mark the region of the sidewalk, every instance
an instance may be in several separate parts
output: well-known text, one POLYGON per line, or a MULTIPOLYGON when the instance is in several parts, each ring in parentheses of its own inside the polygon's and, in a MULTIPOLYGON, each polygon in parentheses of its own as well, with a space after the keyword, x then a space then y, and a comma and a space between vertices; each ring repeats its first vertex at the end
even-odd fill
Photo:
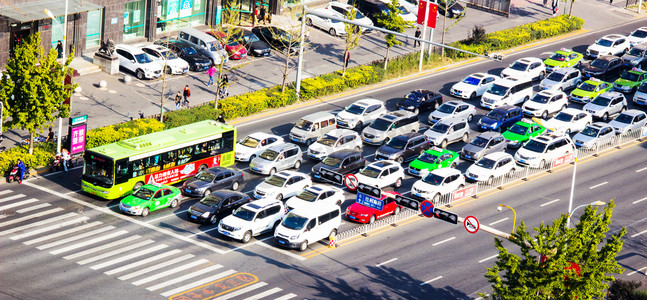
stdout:
MULTIPOLYGON (((168 77, 163 97, 161 93, 161 80, 140 81, 133 77, 131 84, 123 82, 123 74, 111 75, 99 72, 73 78, 82 89, 81 93, 72 95, 72 116, 88 114, 89 129, 127 121, 139 117, 138 112, 142 112, 146 116, 160 113, 161 99, 165 99, 163 106, 167 111, 176 109, 170 98, 187 84, 191 87, 192 95, 190 102, 192 106, 214 100, 216 87, 206 87, 207 76, 201 73, 168 77), (98 83, 103 80, 107 82, 107 88, 100 88, 98 83)), ((511 18, 504 17, 473 9, 468 9, 466 17, 447 31, 445 44, 464 39, 476 24, 483 26, 487 33, 551 17, 550 7, 543 7, 542 0, 511 0, 511 18)), ((281 84, 283 61, 279 54, 263 58, 246 58, 240 61, 232 61, 228 63, 230 78, 230 95, 235 95, 281 84)), ((311 46, 304 56, 304 64, 303 77, 306 78, 342 69, 343 41, 315 28, 308 27, 311 46)), ((629 21, 635 18, 645 16, 647 9, 640 16, 634 11, 624 9, 624 3, 617 0, 610 6, 609 1, 595 0, 579 0, 574 2, 573 15, 585 19, 584 29, 593 31, 629 21)), ((360 65, 383 59, 385 51, 383 33, 372 32, 362 37, 361 47, 352 51, 350 66, 360 65)), ((11 130, 4 133, 5 138, 1 146, 12 147, 28 136, 27 132, 11 130)), ((401 40, 405 45, 392 48, 390 57, 416 51, 411 45, 412 41, 401 40)), ((72 64, 79 70, 91 68, 91 53, 75 59, 72 64)), ((273 16, 273 25, 283 26, 291 21, 284 16, 273 16)), ((440 19, 434 37, 435 42, 441 42, 441 23, 440 19)), ((559 13, 568 12, 569 1, 566 6, 560 1, 559 13)), ((289 75, 288 82, 294 81, 297 73, 294 69, 289 75)), ((447 19, 447 28, 456 21, 447 19)), ((413 35, 414 28, 409 28, 406 33, 413 35)))

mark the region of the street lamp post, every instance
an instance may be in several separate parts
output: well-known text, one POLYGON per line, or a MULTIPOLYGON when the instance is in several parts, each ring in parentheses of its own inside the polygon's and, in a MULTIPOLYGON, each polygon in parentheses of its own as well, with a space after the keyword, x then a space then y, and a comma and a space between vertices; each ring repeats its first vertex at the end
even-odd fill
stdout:
POLYGON ((578 209, 582 207, 589 206, 598 206, 603 205, 606 203, 602 201, 597 201, 593 202, 581 205, 570 211, 570 209, 567 217, 567 221, 566 228, 570 228, 570 223, 572 214, 578 209))
MULTIPOLYGON (((63 22, 62 26, 63 28, 63 40, 62 59, 62 63, 61 63, 63 70, 66 59, 66 49, 67 45, 66 40, 67 20, 69 0, 65 0, 65 8, 63 22)), ((57 149, 57 153, 61 152, 62 127, 62 119, 59 115, 58 124, 57 149)), ((56 19, 52 12, 47 9, 44 9, 45 13, 51 18, 53 22, 56 22, 60 27, 61 25, 56 19)))
POLYGON ((517 219, 516 211, 511 207, 506 205, 500 204, 499 204, 497 208, 498 211, 501 211, 503 206, 504 207, 505 207, 511 210, 512 210, 514 217, 513 222, 513 226, 512 233, 513 235, 516 227, 516 217, 517 219))

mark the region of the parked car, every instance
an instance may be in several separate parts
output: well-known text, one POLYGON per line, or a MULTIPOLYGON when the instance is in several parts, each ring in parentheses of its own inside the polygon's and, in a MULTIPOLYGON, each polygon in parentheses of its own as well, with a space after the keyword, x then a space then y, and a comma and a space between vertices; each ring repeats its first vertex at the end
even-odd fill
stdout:
POLYGON ((204 197, 216 190, 225 189, 238 190, 241 184, 245 182, 243 175, 243 172, 236 170, 229 169, 224 167, 216 166, 200 172, 193 177, 185 181, 182 187, 182 194, 193 197, 204 197))
POLYGON ((338 127, 360 130, 365 126, 369 124, 379 117, 387 113, 385 106, 383 101, 368 98, 356 101, 347 107, 336 115, 337 123, 338 127))
POLYGON ((555 133, 549 133, 532 138, 519 149, 515 153, 514 158, 517 164, 534 168, 544 168, 547 166, 551 166, 554 161, 563 156, 574 153, 575 147, 569 137, 567 136, 555 133))
POLYGON ((226 33, 219 31, 206 31, 204 32, 212 36, 213 36, 220 41, 224 41, 224 39, 228 39, 227 44, 223 46, 225 50, 229 56, 229 58, 235 60, 239 60, 247 57, 247 50, 245 46, 238 42, 234 36, 227 37, 226 33))
POLYGON ((444 102, 438 109, 429 114, 428 118, 428 122, 431 124, 435 123, 445 118, 450 118, 454 117, 459 118, 463 118, 470 122, 472 121, 473 116, 477 113, 476 108, 472 105, 467 103, 455 101, 444 102))
POLYGON ((450 118, 442 119, 436 123, 426 131, 424 133, 427 139, 432 145, 444 148, 449 144, 458 141, 467 142, 469 138, 469 125, 466 119, 457 117, 452 117, 450 118))
MULTIPOLYGON (((327 3, 324 9, 328 11, 334 15, 340 18, 346 18, 353 8, 353 5, 336 1, 332 1, 327 3)), ((375 26, 372 20, 366 16, 359 10, 355 8, 355 16, 354 21, 362 25, 367 26, 375 26)), ((361 30, 371 30, 366 27, 361 27, 361 30)))
POLYGON ((297 39, 292 37, 288 32, 283 29, 279 28, 275 26, 259 26, 252 28, 252 32, 262 40, 269 44, 272 47, 280 51, 285 51, 289 50, 292 55, 298 54, 299 48, 299 44, 297 39))
POLYGON ((438 14, 446 16, 449 18, 457 18, 461 17, 465 15, 465 9, 458 1, 452 0, 440 0, 437 2, 438 6, 438 14))
POLYGON ((207 70, 211 64, 210 58, 201 54, 199 54, 195 47, 181 41, 177 40, 173 40, 163 44, 173 51, 181 58, 189 63, 189 70, 199 72, 207 70))
POLYGON ((375 26, 384 26, 380 24, 382 23, 378 23, 378 18, 381 13, 387 13, 389 12, 388 8, 385 3, 378 0, 350 0, 347 4, 354 6, 361 12, 370 19, 375 26))
POLYGON ((246 47, 248 51, 248 54, 259 57, 262 56, 266 56, 270 55, 271 49, 270 45, 261 39, 249 30, 240 28, 242 29, 236 30, 232 33, 232 38, 234 39, 246 47))
POLYGON ((207 195, 198 202, 190 207, 187 211, 187 213, 189 220, 205 223, 215 224, 224 217, 229 215, 232 211, 245 204, 250 202, 251 200, 247 194, 235 191, 225 190, 217 190, 207 195))
POLYGON ((587 126, 580 132, 576 134, 573 138, 575 145, 580 148, 593 149, 597 149, 601 146, 613 143, 615 140, 616 136, 614 128, 610 125, 606 123, 600 122, 596 122, 587 126))
POLYGON ((568 102, 568 97, 564 92, 560 91, 545 90, 536 94, 528 101, 524 103, 523 107, 524 114, 536 117, 547 118, 549 114, 555 113, 567 108, 568 102))
POLYGON ((500 78, 499 76, 483 73, 475 73, 466 77, 461 81, 453 85, 449 93, 453 96, 465 99, 474 100, 478 97, 482 96, 484 92, 488 90, 493 84, 495 80, 500 78))
POLYGON ((519 148, 527 141, 531 138, 542 134, 546 131, 545 127, 531 120, 525 119, 516 123, 506 131, 502 134, 506 139, 508 143, 508 147, 519 148))
POLYGON ((436 92, 428 90, 414 90, 406 95, 403 99, 399 100, 396 105, 398 109, 403 110, 411 111, 417 114, 421 111, 428 110, 435 110, 443 103, 442 95, 436 92))
POLYGON ((595 118, 599 118, 603 121, 608 121, 610 116, 621 113, 627 109, 627 102, 623 94, 616 92, 607 92, 598 96, 592 101, 584 106, 583 109, 589 113, 595 118))
MULTIPOLYGON (((316 27, 323 30, 327 32, 333 36, 346 36, 347 34, 345 30, 345 23, 337 20, 332 20, 329 18, 322 17, 312 14, 308 14, 305 21, 307 26, 316 27)), ((315 13, 316 12, 325 14, 330 12, 324 8, 320 9, 315 9, 315 13)))
POLYGON ((394 161, 386 160, 374 162, 364 167, 359 173, 355 175, 360 183, 381 188, 389 186, 400 187, 405 177, 404 170, 400 164, 394 161))
POLYGON ((276 144, 271 146, 250 162, 250 171, 271 176, 278 171, 285 170, 291 168, 298 170, 302 162, 302 153, 300 149, 297 145, 290 143, 282 143, 280 144, 276 144))
POLYGON ((463 147, 460 153, 460 157, 464 159, 476 161, 489 154, 499 152, 504 152, 506 148, 507 144, 506 140, 501 133, 489 131, 480 134, 476 137, 469 143, 464 146, 463 147))
POLYGON ((647 60, 647 41, 646 43, 639 44, 632 47, 628 52, 624 54, 621 58, 625 67, 636 67, 643 68, 647 67, 645 63, 647 60))
POLYGON ((261 183, 256 186, 254 193, 254 197, 258 199, 265 198, 274 198, 278 200, 282 200, 287 199, 295 195, 304 189, 312 185, 312 181, 310 177, 304 173, 288 171, 282 171, 267 178, 261 183))
POLYGON ((304 189, 294 197, 288 199, 285 203, 285 205, 289 211, 296 209, 300 209, 308 206, 312 206, 319 203, 326 203, 339 206, 345 201, 345 193, 339 188, 327 185, 314 185, 304 189))
POLYGON ((325 169, 344 175, 344 176, 351 173, 355 173, 365 166, 366 160, 363 156, 361 151, 356 150, 340 150, 332 153, 327 156, 319 163, 313 166, 310 173, 314 181, 321 181, 321 169, 325 169))
POLYGON ((581 131, 583 129, 587 126, 592 123, 592 117, 589 113, 579 109, 571 108, 567 108, 560 112, 555 116, 545 122, 545 126, 556 132, 568 134, 581 131))
POLYGON ((285 142, 283 138, 279 136, 271 134, 260 132, 256 132, 246 136, 246 137, 241 140, 237 142, 235 150, 235 160, 240 161, 251 161, 271 146, 281 144, 285 142))
POLYGON ((522 120, 523 116, 522 110, 520 107, 508 105, 504 105, 490 111, 483 117, 477 122, 481 129, 486 130, 491 130, 495 131, 502 132, 506 130, 511 126, 517 122, 522 120))
POLYGON ((627 134, 641 129, 646 126, 647 119, 647 115, 642 111, 634 109, 630 109, 620 114, 613 120, 609 123, 615 130, 616 134, 627 134))
POLYGON ((207 57, 211 60, 211 63, 217 65, 229 61, 228 56, 222 44, 213 36, 192 27, 184 27, 179 30, 177 39, 193 46, 201 54, 207 57))
POLYGON ((222 219, 218 226, 218 232, 223 235, 240 241, 247 244, 253 236, 257 236, 266 232, 274 232, 287 212, 282 202, 275 199, 260 199, 246 204, 233 211, 232 214, 222 219))
POLYGON ((586 51, 586 55, 590 57, 595 58, 605 55, 613 55, 622 56, 631 46, 628 39, 623 35, 615 34, 611 34, 603 37, 599 39, 593 44, 588 47, 586 51))
POLYGON ((488 154, 481 158, 469 167, 464 173, 465 178, 474 182, 484 182, 490 185, 493 183, 494 179, 515 173, 516 167, 515 161, 511 155, 505 152, 496 152, 488 154))
POLYGON ((308 157, 315 160, 321 160, 335 151, 349 149, 360 150, 363 148, 363 144, 359 135, 357 132, 347 129, 335 129, 326 133, 326 134, 308 147, 307 152, 308 157))
POLYGON ((189 72, 189 65, 186 61, 179 57, 171 50, 163 46, 159 45, 146 45, 141 48, 143 52, 149 55, 149 57, 161 67, 166 70, 166 73, 171 74, 183 74, 189 72))
POLYGON ((459 170, 451 168, 444 168, 442 169, 438 169, 433 171, 426 176, 415 182, 414 183, 411 189, 411 195, 415 198, 422 200, 429 200, 437 204, 442 195, 448 194, 465 187, 465 179, 459 170))
POLYGON ((119 204, 120 211, 127 214, 134 215, 140 215, 145 218, 151 211, 158 210, 167 207, 175 208, 181 200, 181 190, 175 187, 166 185, 145 184, 131 194, 122 199, 119 204))
POLYGON ((413 132, 397 136, 392 139, 386 144, 377 149, 375 153, 375 160, 392 160, 401 164, 406 161, 413 160, 425 151, 430 148, 430 145, 423 134, 417 132, 413 132))
POLYGON ((621 59, 617 56, 600 56, 584 67, 582 71, 585 77, 588 78, 594 77, 600 79, 607 79, 616 76, 622 69, 623 64, 621 59))
POLYGON ((162 68, 155 62, 144 52, 140 49, 130 45, 118 44, 115 47, 115 53, 119 60, 120 67, 122 67, 127 70, 134 73, 137 78, 141 80, 145 78, 150 79, 161 77, 162 68))
POLYGON ((432 147, 424 152, 409 164, 408 173, 415 176, 425 177, 431 171, 442 168, 456 168, 459 158, 459 154, 453 151, 436 147, 432 147))
POLYGON ((409 132, 417 132, 420 127, 420 122, 419 122, 416 114, 408 111, 395 111, 386 114, 376 119, 367 127, 363 129, 361 135, 364 142, 369 144, 378 145, 384 143, 388 143, 389 140, 396 136, 409 132))
POLYGON ((353 203, 346 209, 345 214, 347 219, 355 222, 372 224, 377 220, 390 215, 398 215, 402 208, 395 201, 394 196, 401 194, 393 191, 384 191, 381 198, 378 200, 383 202, 382 205, 383 209, 381 211, 357 202, 353 203))
POLYGON ((561 68, 570 67, 578 68, 581 66, 581 62, 583 58, 583 55, 570 49, 562 48, 546 59, 543 62, 546 67, 547 73, 550 73, 561 68))
POLYGON ((606 82, 600 80, 595 78, 590 78, 592 79, 587 80, 582 83, 574 90, 570 93, 569 100, 576 103, 586 104, 587 103, 601 94, 605 92, 609 91, 613 88, 613 84, 606 82))
POLYGON ((546 73, 546 68, 541 59, 533 57, 527 57, 519 59, 513 63, 508 67, 502 70, 500 76, 503 78, 512 78, 520 80, 536 80, 534 79, 542 80, 546 73))
POLYGON ((564 91, 572 89, 577 87, 582 81, 582 76, 580 70, 570 67, 565 68, 561 68, 552 72, 545 78, 540 82, 539 86, 541 90, 557 90, 564 91))
POLYGON ((624 93, 629 93, 633 94, 642 83, 647 82, 647 71, 643 71, 639 69, 635 68, 633 69, 624 71, 620 78, 617 79, 614 83, 614 90, 624 93))

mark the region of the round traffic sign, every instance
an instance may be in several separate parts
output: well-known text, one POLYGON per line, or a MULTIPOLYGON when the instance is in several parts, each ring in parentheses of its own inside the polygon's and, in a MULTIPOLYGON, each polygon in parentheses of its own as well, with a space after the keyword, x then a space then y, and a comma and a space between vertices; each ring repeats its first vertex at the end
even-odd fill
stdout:
POLYGON ((480 225, 478 220, 473 216, 469 216, 465 218, 464 222, 464 226, 466 230, 470 233, 474 234, 475 233, 479 230, 480 225))
POLYGON ((347 188, 353 191, 354 191, 357 189, 358 185, 358 181, 357 177, 353 174, 347 174, 344 178, 344 183, 347 188))
POLYGON ((434 207, 433 203, 427 200, 425 200, 421 202, 420 206, 420 210, 423 215, 429 218, 433 217, 434 215, 434 207))

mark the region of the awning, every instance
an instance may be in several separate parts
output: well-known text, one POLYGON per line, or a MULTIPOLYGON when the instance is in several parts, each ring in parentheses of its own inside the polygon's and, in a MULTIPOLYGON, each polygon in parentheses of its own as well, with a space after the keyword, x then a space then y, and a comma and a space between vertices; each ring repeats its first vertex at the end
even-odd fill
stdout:
MULTIPOLYGON (((63 16, 65 13, 65 4, 66 0, 49 0, 40 2, 7 6, 0 8, 0 16, 7 18, 16 22, 26 22, 51 18, 45 13, 44 9, 48 9, 55 17, 63 16)), ((74 14, 103 8, 103 6, 92 3, 85 0, 68 0, 68 14, 74 14)))

